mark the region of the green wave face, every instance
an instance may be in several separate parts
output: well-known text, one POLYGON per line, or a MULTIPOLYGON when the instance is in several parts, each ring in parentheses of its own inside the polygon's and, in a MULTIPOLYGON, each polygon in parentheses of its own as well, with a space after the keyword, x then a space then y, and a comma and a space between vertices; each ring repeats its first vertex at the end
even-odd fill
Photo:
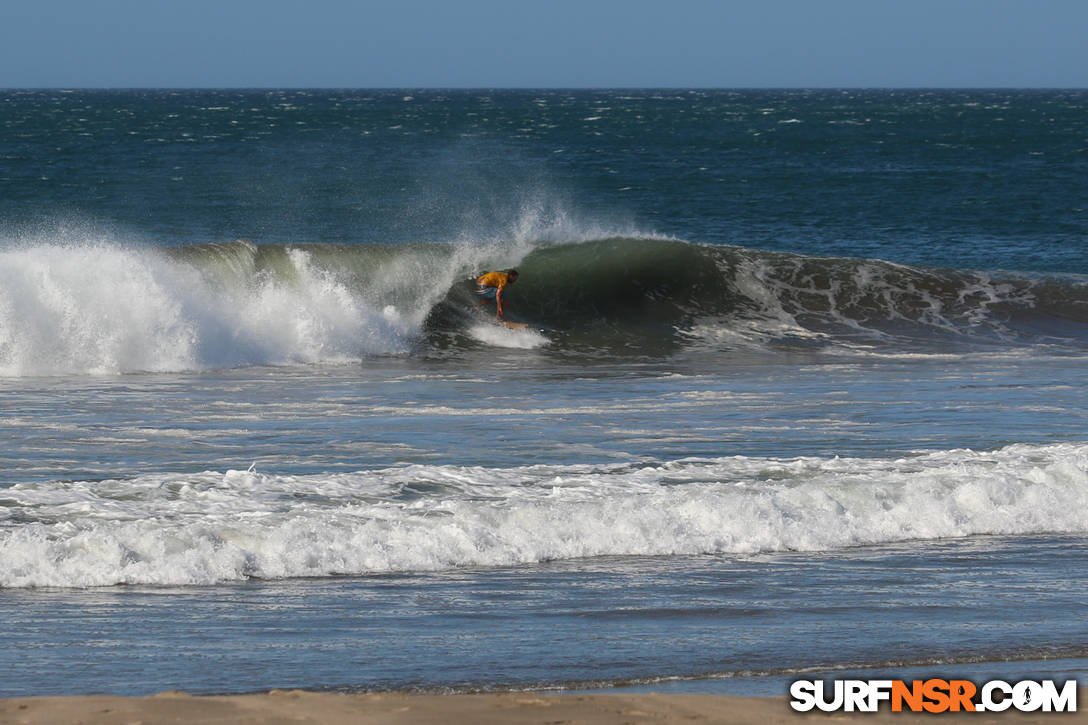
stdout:
POLYGON ((903 266, 878 260, 812 257, 636 236, 577 241, 370 245, 254 245, 245 241, 165 249, 47 245, 0 252, 0 374, 9 376, 187 370, 262 365, 357 362, 378 355, 440 355, 491 346, 541 348, 552 355, 665 357, 686 350, 714 352, 953 352, 1034 347, 1081 353, 1088 344, 1088 280, 1078 276, 1046 277, 903 266), (483 271, 517 265, 522 276, 505 294, 509 318, 532 328, 522 337, 494 325, 494 310, 479 305, 472 280, 483 271))
POLYGON ((570 351, 664 355, 689 345, 810 349, 838 345, 926 348, 1048 343, 1081 347, 1088 338, 1088 280, 912 267, 877 260, 814 257, 646 237, 615 237, 587 241, 530 245, 525 252, 512 254, 502 245, 443 244, 255 246, 246 242, 179 248, 169 254, 199 268, 213 285, 245 287, 269 278, 290 286, 314 285, 313 273, 326 284, 337 284, 375 309, 389 310, 418 331, 425 347, 445 348, 479 344, 465 331, 490 317, 474 296, 472 278, 489 269, 517 265, 522 275, 505 293, 509 317, 546 330, 554 348, 570 351), (310 277, 300 276, 298 254, 305 254, 310 277))
MULTIPOLYGON (((840 345, 903 348, 985 347, 1047 343, 1082 347, 1088 339, 1088 280, 911 267, 875 260, 813 257, 645 238, 613 238, 573 244, 558 244, 536 248, 520 262, 521 279, 506 294, 513 315, 549 330, 556 341, 569 348, 667 352, 684 346, 709 344, 723 348, 818 348, 840 345)), ((474 304, 467 284, 453 287, 427 318, 430 331, 448 331, 464 323, 463 309, 474 304)))

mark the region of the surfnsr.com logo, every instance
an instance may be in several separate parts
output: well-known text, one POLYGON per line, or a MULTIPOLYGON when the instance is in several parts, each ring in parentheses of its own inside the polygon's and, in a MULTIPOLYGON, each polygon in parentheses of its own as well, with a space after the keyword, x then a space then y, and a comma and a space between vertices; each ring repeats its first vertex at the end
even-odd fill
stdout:
POLYGON ((1009 682, 994 680, 979 685, 967 680, 926 679, 907 682, 902 680, 836 680, 826 683, 821 680, 797 680, 790 686, 791 708, 799 713, 816 709, 826 712, 877 712, 885 702, 892 712, 1001 712, 1011 708, 1023 712, 1075 712, 1077 708, 1077 680, 1067 680, 1060 687, 1052 680, 1009 682))

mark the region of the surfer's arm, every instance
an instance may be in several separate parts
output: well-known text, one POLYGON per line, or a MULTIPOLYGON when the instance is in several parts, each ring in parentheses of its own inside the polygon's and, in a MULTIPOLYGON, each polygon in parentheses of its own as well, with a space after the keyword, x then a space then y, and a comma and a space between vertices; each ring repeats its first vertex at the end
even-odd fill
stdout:
POLYGON ((503 316, 503 307, 502 298, 503 290, 505 285, 501 285, 497 287, 495 298, 496 300, 497 316, 500 320, 503 316))

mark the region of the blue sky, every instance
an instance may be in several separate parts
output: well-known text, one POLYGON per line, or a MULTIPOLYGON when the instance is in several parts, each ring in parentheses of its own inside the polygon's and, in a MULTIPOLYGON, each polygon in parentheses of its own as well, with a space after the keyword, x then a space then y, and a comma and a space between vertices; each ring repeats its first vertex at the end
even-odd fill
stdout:
POLYGON ((1088 87, 1088 0, 716 0, 544 0, 531 3, 514 0, 380 0, 8 0, 0 5, 0 87, 657 87, 1088 87))

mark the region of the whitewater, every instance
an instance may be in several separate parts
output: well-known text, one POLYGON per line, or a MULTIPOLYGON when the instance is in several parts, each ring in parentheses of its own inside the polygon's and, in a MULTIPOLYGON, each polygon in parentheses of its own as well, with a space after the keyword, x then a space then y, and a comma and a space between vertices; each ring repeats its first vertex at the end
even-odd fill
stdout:
POLYGON ((1084 91, 556 91, 148 90, 0 92, 0 628, 0 695, 253 691, 281 688, 456 691, 627 687, 778 695, 793 677, 1083 677, 1088 535, 1088 289, 1084 91), (476 275, 513 266, 521 275, 505 294, 511 331, 473 294, 476 275))
POLYGON ((569 352, 621 351, 638 339, 648 351, 665 344, 709 348, 722 352, 796 346, 843 352, 879 349, 937 351, 944 347, 987 349, 1046 344, 1081 351, 1088 340, 1088 281, 1078 276, 1018 275, 905 267, 881 261, 809 257, 694 244, 646 235, 595 238, 587 233, 573 240, 512 239, 508 244, 454 243, 387 246, 297 245, 258 247, 248 241, 164 249, 108 244, 28 244, 0 251, 0 375, 17 376, 193 371, 258 365, 353 364, 374 356, 417 354, 472 339, 485 345, 538 348, 550 343, 569 352), (534 335, 516 335, 482 323, 468 281, 490 266, 520 265, 527 271, 517 315, 534 327, 534 335))
POLYGON ((955 450, 899 459, 686 459, 653 465, 537 466, 501 469, 417 465, 338 475, 274 476, 248 470, 41 485, 18 484, 3 491, 0 523, 22 513, 18 529, 0 529, 0 557, 5 562, 0 587, 103 586, 118 584, 200 585, 255 578, 303 577, 514 565, 597 556, 654 556, 832 550, 846 547, 975 535, 1088 534, 1088 445, 1014 446, 990 453, 955 450))

